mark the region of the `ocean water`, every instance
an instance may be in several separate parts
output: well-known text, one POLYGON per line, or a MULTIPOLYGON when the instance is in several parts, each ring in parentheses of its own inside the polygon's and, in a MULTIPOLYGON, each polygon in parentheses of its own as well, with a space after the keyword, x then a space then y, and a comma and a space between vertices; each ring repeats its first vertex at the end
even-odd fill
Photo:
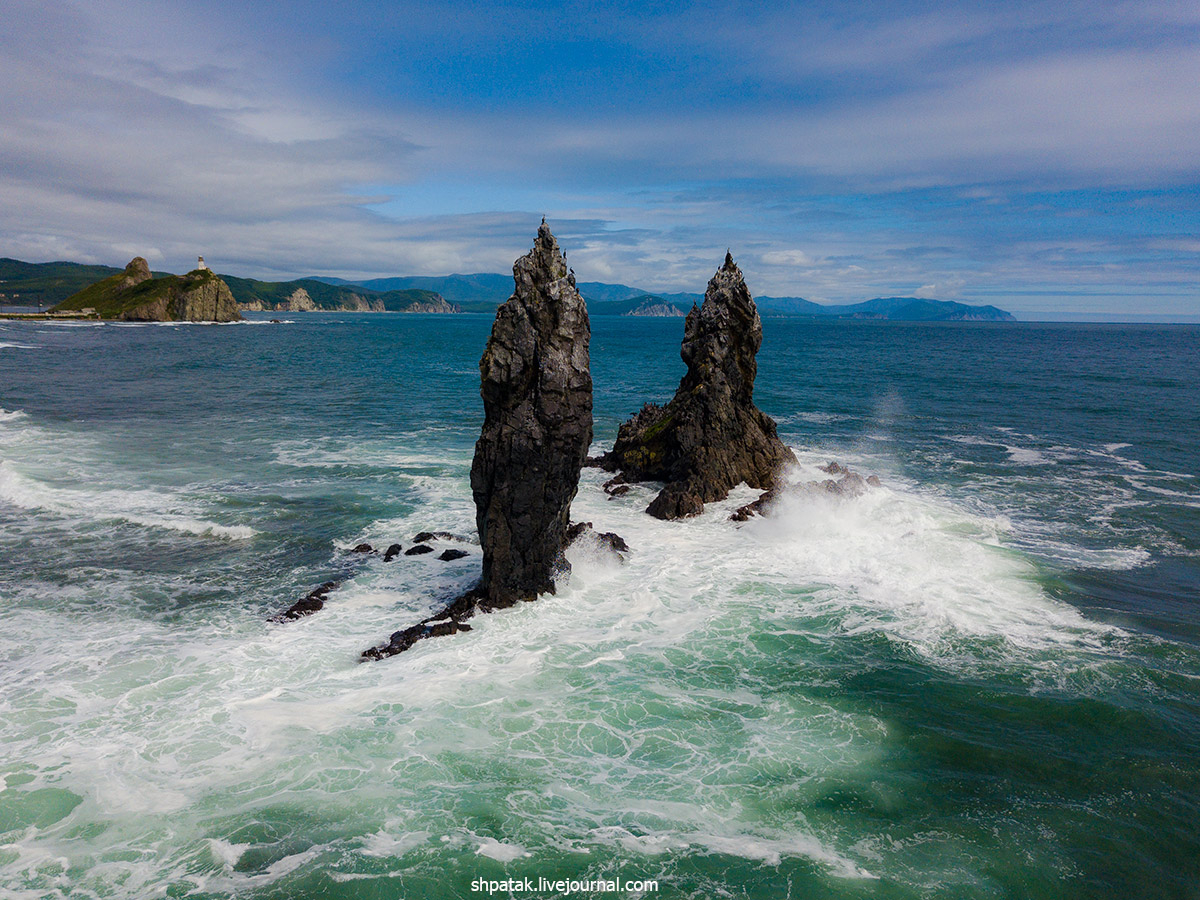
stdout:
MULTIPOLYGON (((425 642, 394 660, 359 665, 357 655, 472 583, 479 550, 459 562, 346 554, 361 541, 384 547, 428 528, 474 537, 468 469, 482 414, 476 365, 491 323, 487 316, 300 314, 285 322, 215 326, 0 322, 0 897, 11 898, 471 898, 478 879, 620 879, 621 891, 578 890, 570 897, 931 898, 1200 898, 1200 327, 766 321, 756 397, 800 459, 794 480, 816 479, 829 459, 882 479, 861 498, 798 497, 773 517, 735 526, 727 514, 756 495, 745 487, 695 520, 665 524, 642 514, 654 486, 608 501, 599 472, 585 469, 573 517, 622 534, 633 548, 626 565, 577 546, 570 583, 556 596, 475 620, 473 632, 425 642), (281 626, 267 619, 327 579, 346 579, 318 615, 281 626)), ((595 317, 592 346, 598 449, 645 400, 668 400, 680 375, 681 321, 595 317)), ((495 897, 555 896, 504 888, 495 897)))

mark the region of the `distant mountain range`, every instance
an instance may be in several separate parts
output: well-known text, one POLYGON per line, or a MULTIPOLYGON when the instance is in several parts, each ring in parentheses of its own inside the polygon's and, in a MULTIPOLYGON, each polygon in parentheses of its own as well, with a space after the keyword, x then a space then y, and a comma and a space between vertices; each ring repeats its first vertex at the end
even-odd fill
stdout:
MULTIPOLYGON (((465 312, 491 312, 512 294, 512 276, 492 272, 440 276, 405 276, 355 281, 316 276, 283 282, 271 282, 222 276, 240 304, 272 309, 303 290, 315 309, 371 309, 402 310, 435 303, 441 298, 465 312)), ((975 306, 957 302, 908 297, 877 298, 854 304, 823 305, 797 297, 755 297, 762 316, 775 316, 906 321, 1015 321, 1011 314, 994 306, 975 306)), ((86 265, 68 262, 28 263, 2 257, 0 261, 0 305, 54 305, 94 282, 122 271, 117 267, 86 265)), ((578 287, 593 315, 683 315, 704 297, 698 293, 655 293, 627 285, 580 281, 578 287)))
MULTIPOLYGON (((778 316, 907 321, 1016 321, 1011 314, 994 306, 975 306, 957 302, 910 297, 877 298, 854 304, 824 305, 797 297, 754 297, 763 316, 778 316)), ((406 276, 353 282, 341 279, 314 277, 310 279, 336 285, 354 285, 375 290, 392 290, 418 288, 437 292, 466 311, 489 311, 509 297, 512 291, 512 279, 509 275, 479 273, 442 276, 406 276)), ((593 315, 685 315, 692 304, 703 302, 703 293, 653 293, 630 285, 580 281, 577 286, 593 315), (665 312, 673 308, 679 312, 665 312)))

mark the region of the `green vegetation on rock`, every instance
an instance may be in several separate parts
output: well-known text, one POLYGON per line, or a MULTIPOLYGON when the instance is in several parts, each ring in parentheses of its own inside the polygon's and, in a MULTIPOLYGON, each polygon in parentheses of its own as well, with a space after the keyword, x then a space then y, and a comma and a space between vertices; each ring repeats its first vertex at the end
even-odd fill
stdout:
POLYGON ((122 272, 119 268, 111 266, 82 264, 69 262, 30 263, 8 258, 0 258, 0 305, 53 306, 98 281, 122 272))
POLYGON ((236 300, 244 309, 292 311, 329 310, 337 311, 456 312, 461 311, 434 291, 417 289, 378 291, 354 285, 333 285, 319 280, 306 278, 285 282, 271 282, 224 276, 236 300))
POLYGON ((136 321, 205 321, 224 322, 241 320, 237 305, 228 287, 220 277, 208 269, 197 269, 183 276, 169 275, 157 278, 153 277, 145 260, 138 256, 124 269, 77 292, 53 308, 52 312, 85 312, 92 309, 100 318, 136 321))

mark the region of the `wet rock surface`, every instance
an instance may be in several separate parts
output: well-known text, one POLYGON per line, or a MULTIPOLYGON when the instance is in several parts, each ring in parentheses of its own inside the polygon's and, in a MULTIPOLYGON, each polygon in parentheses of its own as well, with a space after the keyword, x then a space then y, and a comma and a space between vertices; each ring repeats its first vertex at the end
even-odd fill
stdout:
POLYGON ((664 407, 648 404, 620 428, 613 449, 597 461, 603 469, 621 473, 621 482, 664 481, 665 486, 646 511, 661 519, 675 519, 702 514, 705 503, 726 498, 730 489, 743 482, 760 489, 775 488, 782 468, 796 459, 778 437, 774 421, 752 403, 757 353, 762 341, 762 322, 739 269, 728 253, 724 264, 710 280, 702 307, 692 309, 686 319, 681 355, 688 368, 673 399, 664 407))
POLYGON ((464 539, 446 531, 422 531, 415 535, 413 539, 414 543, 424 543, 435 540, 453 540, 460 541, 464 539))
POLYGON ((590 541, 599 547, 610 551, 623 561, 630 549, 626 541, 619 535, 613 532, 597 532, 591 522, 583 522, 572 524, 568 530, 567 539, 568 546, 582 540, 590 541))
POLYGON ((328 581, 323 584, 296 602, 284 612, 276 616, 271 620, 277 623, 298 619, 312 614, 322 609, 329 594, 339 586, 340 582, 336 581, 328 581))

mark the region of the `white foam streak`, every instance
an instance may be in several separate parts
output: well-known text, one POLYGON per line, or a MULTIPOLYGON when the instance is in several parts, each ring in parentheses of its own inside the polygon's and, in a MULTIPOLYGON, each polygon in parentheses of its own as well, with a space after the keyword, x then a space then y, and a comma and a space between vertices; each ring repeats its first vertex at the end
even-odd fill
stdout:
MULTIPOLYGON (((838 615, 847 634, 881 631, 927 657, 951 664, 965 661, 981 651, 963 638, 1001 639, 1013 651, 1042 651, 1054 648, 1096 649, 1100 637, 1111 630, 1089 622, 1074 609, 1045 597, 1028 562, 1002 547, 1009 522, 965 512, 936 499, 886 487, 852 500, 815 493, 784 498, 773 517, 751 521, 746 527, 761 543, 746 549, 748 568, 776 585, 809 585, 811 598, 804 607, 838 615)), ((1026 652, 1019 652, 1013 663, 1029 664, 1026 652)))
POLYGON ((250 539, 257 532, 249 526, 230 526, 206 520, 190 514, 186 504, 179 498, 148 490, 126 490, 114 489, 89 491, 55 487, 22 474, 8 461, 0 461, 0 499, 27 510, 42 510, 68 518, 81 518, 94 521, 123 521, 142 526, 168 529, 189 534, 237 540, 250 539))

